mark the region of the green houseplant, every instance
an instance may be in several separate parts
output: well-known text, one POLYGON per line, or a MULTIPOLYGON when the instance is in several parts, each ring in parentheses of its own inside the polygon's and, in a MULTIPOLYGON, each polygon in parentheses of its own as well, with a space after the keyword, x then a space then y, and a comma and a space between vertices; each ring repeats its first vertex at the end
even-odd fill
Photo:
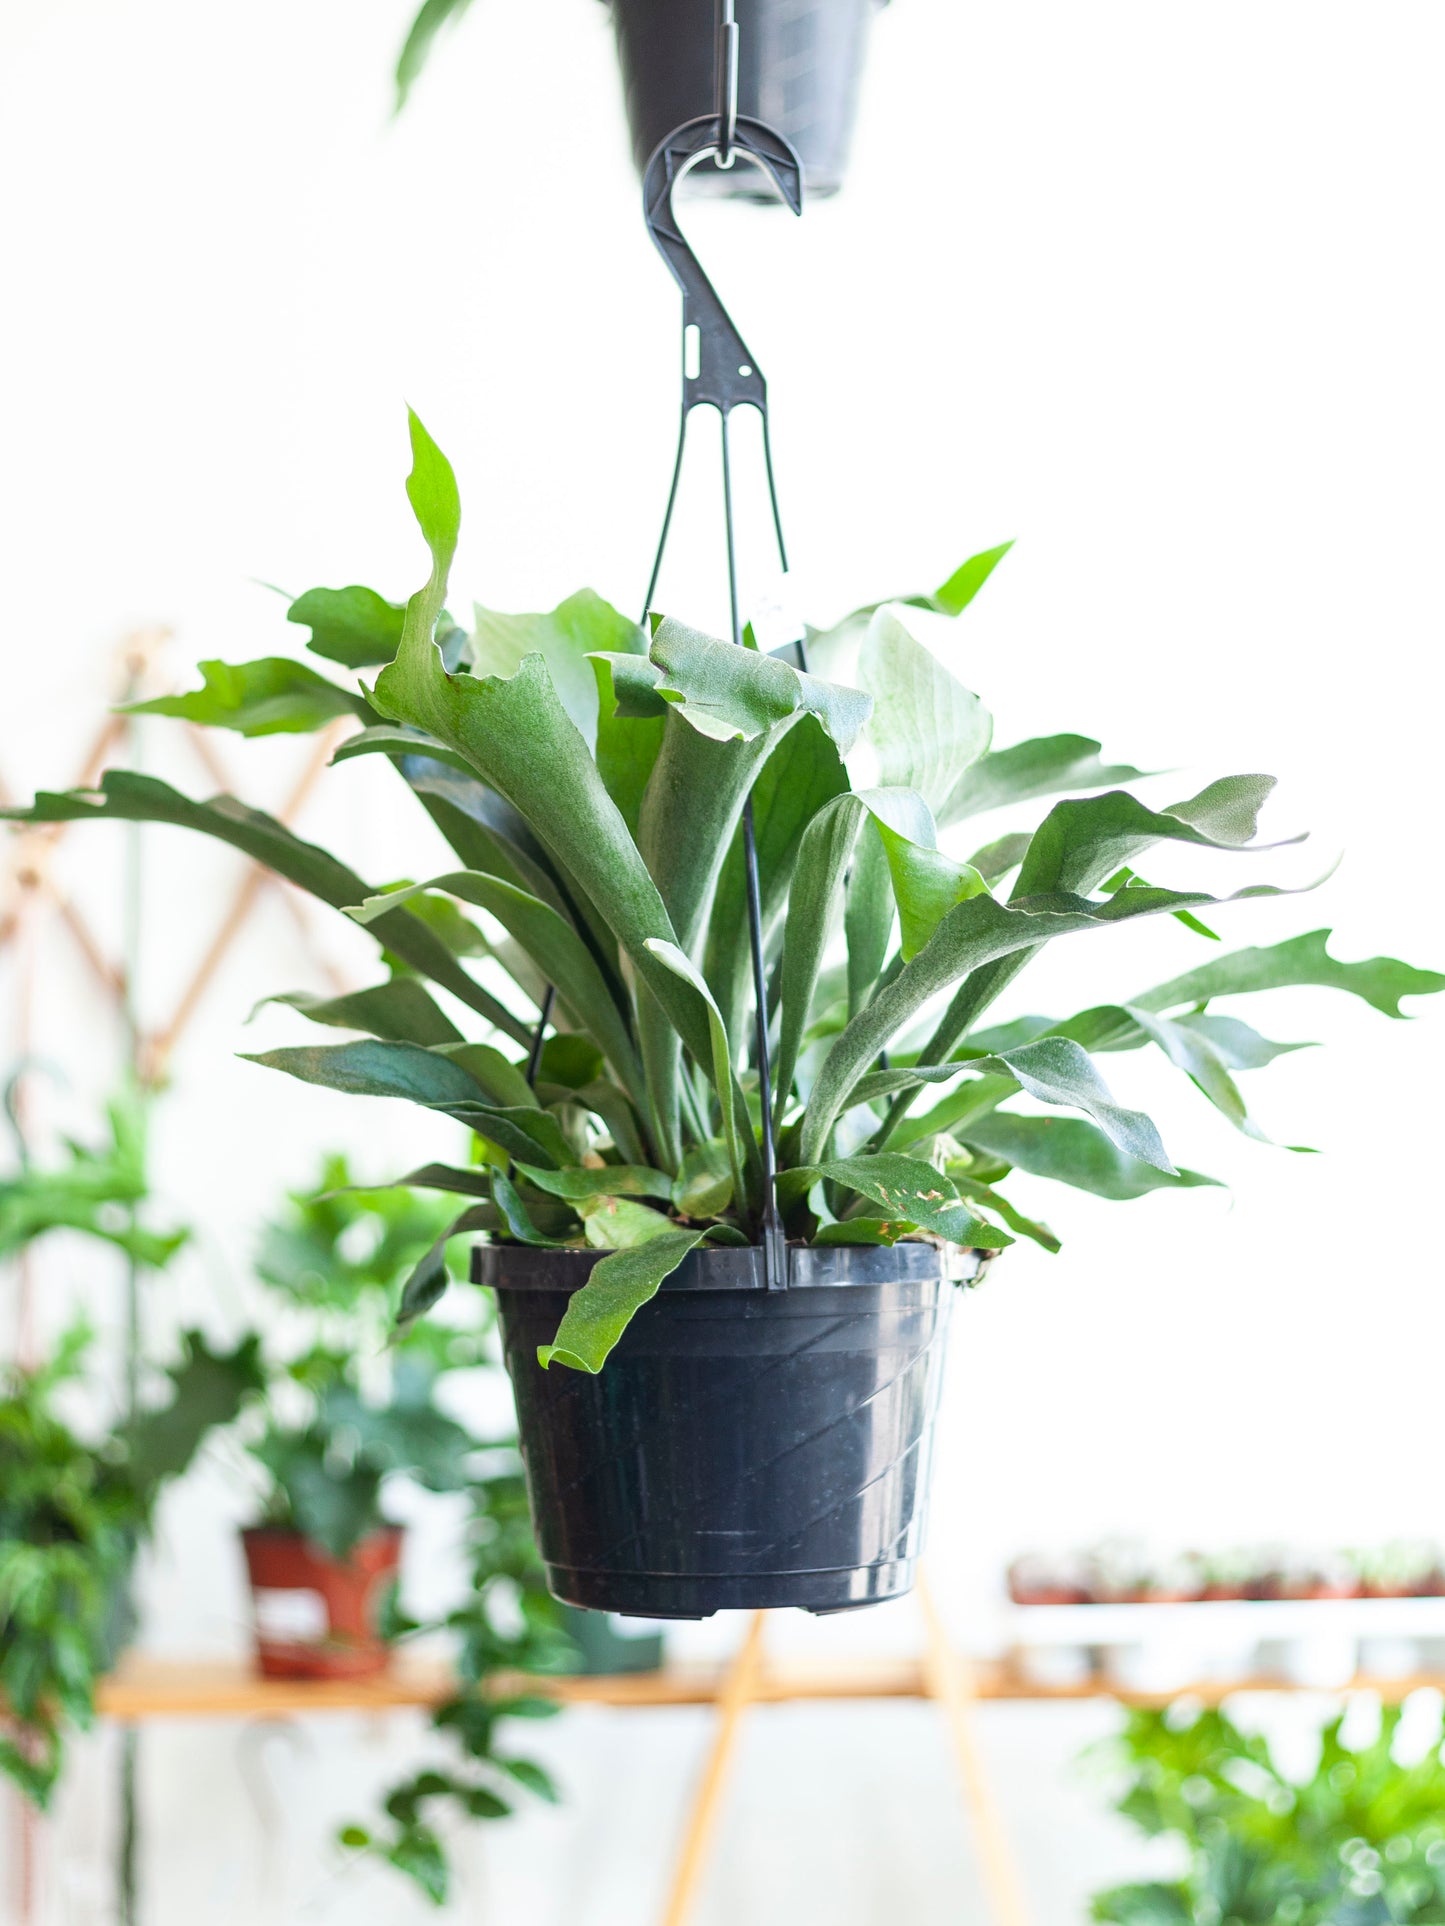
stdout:
POLYGON ((499 1368, 493 1320, 482 1298, 465 1326, 421 1319, 393 1333, 402 1285, 415 1260, 441 1234, 451 1213, 442 1201, 403 1189, 356 1187, 344 1157, 325 1157, 315 1189, 295 1192, 261 1234, 254 1269, 267 1292, 266 1395, 247 1447, 266 1475, 265 1524, 246 1536, 256 1571, 289 1576, 299 1587, 341 1578, 354 1566, 362 1610, 348 1638, 261 1638, 262 1669, 279 1676, 352 1674, 381 1664, 390 1643, 426 1634, 445 1634, 456 1653, 456 1690, 432 1715, 446 1753, 388 1793, 380 1821, 344 1828, 342 1842, 400 1870, 439 1903, 451 1884, 448 1854, 433 1815, 449 1807, 468 1821, 505 1818, 517 1795, 556 1796, 546 1771, 512 1746, 514 1722, 554 1711, 551 1701, 495 1688, 498 1675, 562 1669, 574 1655, 532 1544, 514 1436, 481 1437, 439 1409, 436 1394, 453 1378, 456 1404, 468 1397, 468 1374, 499 1368), (397 1530, 386 1518, 385 1490, 397 1478, 464 1497, 467 1588, 461 1603, 421 1620, 404 1613, 395 1587, 397 1530), (356 1562, 358 1551, 381 1542, 393 1553, 384 1566, 356 1562))
MULTIPOLYGON (((260 1381, 255 1341, 247 1340, 228 1353, 213 1352, 198 1331, 183 1334, 180 1356, 160 1373, 160 1399, 146 1394, 95 1436, 79 1436, 57 1408, 67 1386, 83 1385, 94 1404, 111 1394, 88 1369, 89 1330, 77 1323, 37 1369, 8 1368, 0 1385, 0 1696, 13 1731, 0 1739, 0 1767, 38 1806, 47 1804, 63 1767, 65 1734, 91 1719, 95 1684, 117 1659, 133 1628, 130 1582, 136 1552, 149 1529, 161 1490, 185 1472, 209 1432, 230 1422, 260 1381)), ((162 1269, 186 1242, 187 1230, 156 1227, 149 1221, 145 1102, 129 1089, 108 1105, 108 1139, 97 1146, 69 1140, 59 1161, 41 1164, 29 1156, 21 1137, 19 1168, 0 1183, 0 1257, 14 1257, 53 1231, 66 1230, 118 1249, 139 1269, 162 1269)))
POLYGON ((268 1293, 267 1387, 259 1427, 246 1446, 266 1477, 262 1520, 242 1535, 257 1604, 258 1655, 262 1671, 271 1676, 355 1676, 385 1666, 403 1533, 387 1516, 383 1494, 397 1476, 435 1491, 464 1491, 479 1441, 437 1405, 436 1391, 446 1373, 484 1363, 484 1333, 416 1322, 390 1344, 402 1282, 418 1256, 433 1243, 451 1214, 438 1200, 403 1190, 356 1190, 343 1157, 325 1159, 318 1191, 295 1192, 259 1240, 255 1272, 268 1293), (296 1603, 323 1607, 325 1621, 312 1624, 296 1603))
POLYGON ((1121 1199, 1211 1180, 1173 1165, 1151 1119, 1113 1101, 1097 1054, 1155 1046, 1242 1130, 1254 1129, 1236 1077, 1286 1049, 1211 1005, 1237 993, 1305 982, 1345 988, 1394 1017, 1402 996, 1439 991, 1445 978, 1387 958, 1344 964, 1328 956, 1326 931, 1216 956, 1124 1002, 988 1025, 991 1006, 1047 944, 1168 914, 1191 922, 1276 887, 1251 882, 1228 898, 1150 886, 1135 866, 1158 843, 1247 852, 1272 779, 1234 775, 1160 811, 1120 787, 1139 772, 1103 763, 1092 739, 1056 735, 994 750, 989 713, 903 626, 908 601, 951 616, 967 607, 1004 551, 973 557, 933 594, 865 609, 807 642, 811 673, 655 617, 644 629, 585 592, 540 617, 479 612, 468 633, 444 609, 461 512, 451 468, 414 416, 408 494, 432 558, 428 580, 403 607, 366 588, 310 591, 289 609, 319 656, 379 675, 353 688, 289 659, 204 665, 204 688, 145 708, 251 733, 310 728, 348 714, 364 725, 336 754, 388 758, 450 844, 457 864, 427 883, 381 888, 231 797, 196 803, 154 779, 117 770, 94 792, 37 796, 27 822, 110 817, 173 822, 226 840, 351 915, 381 943, 390 976, 347 999, 288 999, 312 1020, 365 1032, 364 1040, 267 1052, 257 1061, 334 1089, 405 1098, 472 1126, 481 1164, 417 1169, 404 1180, 469 1200, 407 1280, 402 1320, 423 1312, 445 1287, 445 1236, 485 1233, 475 1276, 496 1287, 537 1525, 554 1590, 574 1603, 662 1615, 777 1602, 834 1610, 907 1588, 952 1274, 1023 1236, 1057 1244, 1002 1188, 1013 1168, 1121 1199), (776 1108, 760 1115, 740 822, 753 795, 776 1108), (1055 795, 1041 822, 996 835, 965 862, 939 848, 939 828, 1055 795), (767 1133, 775 1134, 789 1267, 786 1290, 762 1288, 767 1133), (470 1041, 434 991, 487 1028, 470 1041), (551 985, 559 1027, 536 1052, 551 985))
POLYGON ((1125 1926, 1364 1926, 1445 1921, 1445 1728, 1436 1712, 1429 1743, 1408 1763, 1397 1757, 1402 1708, 1384 1707, 1376 1733, 1362 1744, 1348 1743, 1341 1716, 1324 1725, 1314 1771, 1300 1780, 1281 1770, 1264 1736, 1247 1733, 1222 1712, 1181 1706, 1169 1712, 1137 1711, 1101 1755, 1118 1781, 1117 1809, 1147 1835, 1173 1837, 1188 1856, 1183 1878, 1117 1887, 1094 1898, 1092 1918, 1125 1926))
POLYGON ((134 1623, 129 1590, 136 1549, 149 1529, 161 1489, 184 1473, 208 1432, 234 1418, 244 1397, 259 1384, 255 1342, 248 1340, 231 1353, 212 1353, 199 1333, 186 1333, 180 1359, 166 1371, 169 1395, 95 1438, 81 1438, 57 1409, 57 1391, 82 1377, 91 1334, 77 1324, 42 1367, 28 1371, 11 1368, 0 1385, 0 1696, 13 1731, 0 1734, 0 1767, 36 1805, 46 1806, 62 1771, 65 1734, 92 1721, 95 1685, 119 1657, 134 1623))

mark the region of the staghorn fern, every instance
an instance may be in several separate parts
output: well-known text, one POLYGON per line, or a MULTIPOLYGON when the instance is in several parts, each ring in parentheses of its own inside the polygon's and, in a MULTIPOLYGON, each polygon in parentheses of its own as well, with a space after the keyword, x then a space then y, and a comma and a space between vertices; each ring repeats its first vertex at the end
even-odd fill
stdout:
POLYGON ((474 1231, 516 1244, 612 1251, 575 1296, 543 1360, 597 1372, 635 1311, 697 1244, 754 1242, 762 1209, 763 1164, 739 823, 752 791, 767 935, 781 1204, 790 1238, 821 1244, 882 1244, 921 1235, 988 1252, 1022 1235, 1058 1248, 999 1188, 1014 1167, 1115 1199, 1214 1181, 1173 1165, 1151 1119, 1113 1101, 1095 1054, 1157 1046, 1235 1126, 1258 1136, 1235 1077, 1287 1050, 1211 1005, 1234 994, 1304 983, 1339 987, 1398 1018, 1400 997, 1440 991, 1445 977, 1387 958, 1344 964, 1328 956, 1326 930, 1219 956, 1125 1002, 980 1028, 995 999, 1050 942, 1169 914, 1210 935, 1196 913, 1280 889, 1256 882, 1225 898, 1149 886, 1132 866, 1161 841, 1247 853, 1273 779, 1232 775, 1161 811, 1118 787, 1141 772, 1101 762, 1096 741, 1065 734, 993 749, 990 715, 904 628, 903 607, 961 614, 1006 551, 975 556, 934 594, 864 609, 808 641, 809 672, 661 619, 639 627, 586 591, 541 616, 478 615, 469 634, 444 609, 461 508, 451 467, 413 415, 409 498, 432 558, 427 583, 402 607, 365 588, 310 591, 290 607, 315 654, 354 670, 381 667, 373 689, 351 689, 292 659, 203 664, 202 690, 136 706, 253 735, 312 729, 349 714, 363 724, 335 756, 384 755, 448 841, 458 865, 425 883, 378 891, 330 855, 228 796, 200 803, 135 772, 110 772, 98 792, 38 796, 23 821, 108 817, 176 823, 227 841, 369 928, 390 965, 389 979, 347 998, 285 998, 311 1020, 364 1033, 363 1040, 269 1051, 255 1060, 315 1084, 414 1101, 471 1127, 479 1160, 462 1170, 428 1165, 401 1181, 462 1194, 469 1204, 410 1277, 402 1311, 414 1318, 446 1288, 446 1238, 474 1231), (961 862, 939 848, 939 833, 986 811, 1060 796, 1034 830, 1004 834, 961 862), (526 1057, 549 984, 558 1022, 529 1081, 526 1057), (445 992, 485 1033, 470 1039, 433 992, 445 992), (1056 1117, 1014 1107, 1020 1097, 1076 1114, 1056 1117), (840 915, 844 955, 829 965, 840 915))

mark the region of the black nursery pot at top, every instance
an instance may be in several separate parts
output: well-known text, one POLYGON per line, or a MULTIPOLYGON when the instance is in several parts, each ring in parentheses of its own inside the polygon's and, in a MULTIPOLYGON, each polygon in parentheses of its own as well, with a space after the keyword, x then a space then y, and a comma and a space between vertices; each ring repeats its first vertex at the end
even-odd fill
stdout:
MULTIPOLYGON (((844 173, 872 17, 884 0, 735 0, 739 39, 738 100, 740 113, 765 122, 788 139, 800 155, 809 194, 836 192, 844 173)), ((716 61, 715 0, 611 0, 632 148, 640 172, 658 143, 683 122, 715 111, 716 61)), ((697 170, 703 184, 717 191, 772 198, 754 168, 744 164, 722 173, 708 161, 697 170)))
POLYGON ((604 1254, 484 1246, 473 1254, 474 1281, 495 1288, 537 1539, 554 1594, 574 1605, 640 1616, 698 1618, 720 1610, 794 1606, 824 1614, 878 1602, 908 1591, 921 1542, 952 1284, 939 1248, 920 1242, 876 1247, 790 1248, 787 1289, 766 1289, 760 1249, 725 1248, 694 1251, 633 1320, 598 1375, 538 1365, 536 1348, 551 1341, 569 1298, 604 1254))

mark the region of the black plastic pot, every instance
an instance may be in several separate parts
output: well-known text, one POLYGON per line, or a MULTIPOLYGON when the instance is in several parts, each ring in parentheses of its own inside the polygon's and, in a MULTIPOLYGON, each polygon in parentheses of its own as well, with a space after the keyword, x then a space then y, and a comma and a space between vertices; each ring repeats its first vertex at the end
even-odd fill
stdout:
POLYGON ((552 1339, 568 1300, 602 1255, 488 1246, 474 1252, 473 1280, 495 1288, 538 1545, 555 1595, 568 1604, 646 1617, 700 1618, 721 1609, 796 1606, 822 1614, 874 1603, 908 1591, 920 1547, 951 1286, 936 1247, 790 1249, 788 1289, 767 1291, 759 1249, 696 1250, 634 1319, 598 1376, 537 1364, 536 1348, 552 1339))
MULTIPOLYGON (((735 0, 739 37, 738 107, 741 114, 762 120, 789 139, 800 155, 808 194, 832 194, 840 186, 845 168, 872 15, 884 0, 735 0)), ((611 0, 634 156, 640 173, 657 144, 684 121, 715 112, 715 0, 611 0)), ((706 162, 693 175, 716 191, 773 199, 754 167, 742 162, 724 173, 706 162)))

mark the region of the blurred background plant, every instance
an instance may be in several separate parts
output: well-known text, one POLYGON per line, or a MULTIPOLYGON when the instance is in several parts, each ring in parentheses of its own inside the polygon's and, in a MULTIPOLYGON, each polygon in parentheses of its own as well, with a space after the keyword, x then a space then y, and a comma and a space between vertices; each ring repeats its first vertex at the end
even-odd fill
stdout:
POLYGON ((565 1611, 549 1596, 535 1552, 508 1398, 496 1399, 497 1423, 485 1433, 470 1415, 491 1405, 485 1375, 503 1385, 491 1301, 478 1291, 448 1301, 449 1323, 432 1316, 395 1329, 402 1286, 420 1256, 440 1239, 454 1214, 445 1202, 398 1187, 360 1189, 344 1156, 324 1158, 316 1188, 294 1192, 260 1237, 255 1269, 277 1314, 267 1317, 268 1380, 263 1427, 247 1446, 267 1477, 266 1522, 300 1531, 338 1560, 387 1520, 383 1503, 389 1480, 400 1479, 463 1499, 465 1575, 453 1607, 412 1617, 395 1596, 384 1607, 379 1630, 391 1640, 444 1639, 455 1657, 456 1691, 433 1715, 433 1727, 448 1743, 440 1764, 412 1774, 384 1797, 382 1819, 342 1830, 343 1845, 394 1866, 439 1904, 449 1895, 450 1869, 440 1811, 464 1822, 505 1818, 519 1793, 555 1799, 556 1789, 542 1765, 512 1749, 514 1722, 551 1716, 556 1706, 522 1688, 497 1689, 499 1677, 576 1668, 576 1649, 564 1629, 565 1611))
POLYGON ((47 1363, 30 1371, 10 1368, 0 1387, 0 1687, 12 1731, 0 1737, 0 1768, 35 1805, 46 1806, 63 1771, 65 1733, 91 1724, 96 1683, 116 1661, 135 1626, 129 1587, 136 1550, 150 1529, 161 1488, 185 1472, 210 1430, 229 1423, 261 1381, 256 1340, 248 1337, 231 1354, 212 1352, 199 1332, 185 1333, 181 1357, 164 1372, 171 1394, 165 1402, 144 1407, 95 1439, 83 1440, 57 1410, 57 1393, 85 1377, 91 1330, 79 1322, 62 1338, 47 1363))
POLYGON ((247 1447, 265 1473, 264 1522, 298 1531, 335 1559, 343 1561, 365 1535, 384 1524, 383 1493, 387 1479, 400 1475, 433 1492, 468 1490, 478 1439, 436 1402, 439 1385, 451 1374, 490 1365, 488 1323, 479 1293, 468 1325, 420 1321, 401 1333, 393 1332, 402 1279, 441 1234, 452 1214, 446 1206, 402 1188, 357 1189, 344 1157, 325 1158, 316 1188, 291 1193, 283 1210, 262 1232, 255 1273, 267 1290, 267 1385, 264 1426, 247 1447))
POLYGON ((1416 1708, 1384 1707, 1372 1734, 1355 1744, 1345 1734, 1355 1715, 1339 1715, 1322 1728, 1313 1772, 1299 1779, 1284 1772, 1263 1735, 1247 1732, 1222 1711, 1181 1705, 1167 1711, 1136 1711, 1097 1755, 1117 1776, 1116 1810, 1151 1838, 1172 1838, 1188 1863, 1182 1878, 1115 1887, 1094 1897, 1092 1918, 1118 1926, 1377 1926, 1445 1921, 1445 1727, 1438 1698, 1404 1745, 1416 1708))
MULTIPOLYGON (((182 1334, 180 1357, 161 1370, 154 1397, 138 1364, 119 1397, 92 1364, 91 1327, 77 1320, 57 1342, 48 1359, 27 1368, 11 1364, 0 1377, 0 1686, 11 1729, 0 1737, 0 1768, 35 1805, 46 1806, 62 1773, 66 1732, 90 1724, 97 1680, 114 1664, 135 1626, 129 1586, 136 1552, 151 1527, 160 1491, 187 1470, 208 1433, 231 1422, 261 1382, 257 1341, 247 1336, 229 1353, 213 1351, 197 1330, 182 1334), (68 1424, 59 1406, 68 1388, 82 1389, 88 1410, 105 1414, 82 1435, 68 1424)), ((107 1107, 107 1137, 97 1146, 65 1138, 61 1159, 47 1163, 33 1158, 18 1123, 14 1077, 4 1099, 18 1149, 16 1170, 0 1183, 0 1258, 21 1259, 40 1238, 64 1230, 118 1248, 130 1262, 133 1280, 166 1266, 190 1237, 187 1228, 153 1228, 146 1160, 146 1099, 129 1085, 107 1107)))
POLYGON ((1071 1551, 1029 1550, 1011 1561, 1007 1574, 1008 1595, 1015 1604, 1130 1603, 1239 1599, 1419 1598, 1445 1596, 1445 1552, 1430 1539, 1397 1539, 1377 1547, 1326 1549, 1277 1545, 1227 1547, 1206 1552, 1188 1549, 1161 1551, 1135 1541, 1118 1539, 1071 1551))

